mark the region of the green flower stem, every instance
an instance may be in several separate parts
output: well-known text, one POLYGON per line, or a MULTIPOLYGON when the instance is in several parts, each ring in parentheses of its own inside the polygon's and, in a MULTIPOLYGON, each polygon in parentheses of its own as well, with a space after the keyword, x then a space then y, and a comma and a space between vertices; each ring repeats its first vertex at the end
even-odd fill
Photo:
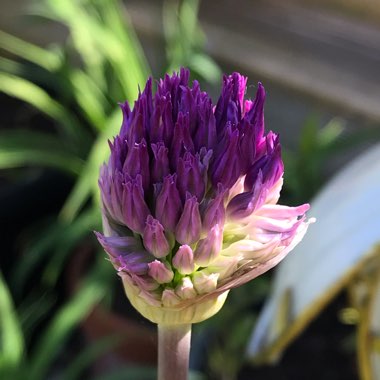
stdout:
POLYGON ((191 324, 170 325, 160 324, 158 326, 158 380, 168 380, 172 379, 179 380, 188 380, 188 373, 191 337, 191 324))

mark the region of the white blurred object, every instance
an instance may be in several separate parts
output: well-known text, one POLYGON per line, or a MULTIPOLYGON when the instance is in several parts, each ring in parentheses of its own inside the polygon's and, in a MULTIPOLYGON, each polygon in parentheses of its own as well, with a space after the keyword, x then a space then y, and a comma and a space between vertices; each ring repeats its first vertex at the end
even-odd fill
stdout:
MULTIPOLYGON (((316 217, 317 221, 309 229, 303 240, 285 260, 277 267, 272 292, 259 318, 248 347, 248 355, 252 360, 269 362, 276 360, 291 340, 295 338, 332 298, 356 276, 371 258, 380 256, 380 161, 380 144, 377 144, 349 164, 328 183, 311 203, 310 216, 316 217)), ((372 296, 371 325, 380 335, 380 284, 372 296)), ((374 354, 371 365, 374 373, 376 367, 380 368, 380 354, 374 354)), ((380 379, 380 369, 377 375, 367 379, 380 379)), ((376 271, 380 271, 379 265, 376 271)))

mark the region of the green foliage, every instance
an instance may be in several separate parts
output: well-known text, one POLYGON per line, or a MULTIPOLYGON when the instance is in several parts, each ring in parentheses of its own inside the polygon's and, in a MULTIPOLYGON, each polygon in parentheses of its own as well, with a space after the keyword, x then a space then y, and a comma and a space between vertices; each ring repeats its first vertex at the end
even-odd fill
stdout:
POLYGON ((373 128, 369 129, 363 128, 361 130, 347 131, 344 120, 337 118, 333 118, 325 125, 321 127, 318 119, 312 115, 305 123, 301 131, 298 143, 298 147, 295 151, 283 150, 283 156, 285 167, 285 187, 287 200, 291 203, 301 203, 306 201, 310 201, 326 180, 326 168, 328 168, 328 163, 350 150, 370 141, 374 141, 380 139, 380 133, 378 129, 373 128))
MULTIPOLYGON (((55 288, 66 262, 78 243, 95 230, 101 229, 98 183, 99 166, 108 158, 109 150, 107 141, 116 134, 121 124, 121 113, 117 106, 118 102, 126 100, 133 102, 151 72, 143 51, 123 5, 120 0, 43 0, 34 4, 31 11, 41 21, 45 19, 61 24, 67 29, 68 35, 64 43, 43 48, 2 31, 0 37, 0 92, 20 100, 51 121, 51 130, 38 131, 27 128, 10 129, 0 132, 0 170, 34 167, 49 167, 70 175, 75 183, 59 214, 30 230, 33 237, 26 241, 22 257, 9 276, 13 297, 4 280, 0 276, 0 378, 40 380, 47 377, 70 335, 78 324, 107 292, 110 299, 113 273, 101 254, 91 273, 73 298, 52 314, 56 301, 55 288), (40 284, 30 283, 37 270, 40 284), (49 324, 41 330, 41 319, 49 319, 49 324), (36 342, 34 337, 36 328, 39 329, 36 342)), ((189 67, 208 80, 219 79, 220 72, 213 60, 203 53, 204 39, 197 20, 199 1, 185 0, 180 3, 165 4, 164 16, 175 17, 175 23, 165 26, 175 28, 167 35, 168 69, 172 71, 182 65, 189 67)), ((119 342, 120 337, 108 337, 81 352, 59 375, 62 380, 83 378, 83 372, 101 355, 119 342)), ((98 379, 150 379, 155 377, 155 370, 143 368, 121 368, 98 379)), ((190 379, 202 379, 201 375, 192 373, 190 379)))
MULTIPOLYGON (((30 351, 26 350, 23 337, 25 333, 22 328, 22 321, 28 318, 24 313, 30 313, 29 308, 16 312, 9 291, 2 277, 0 275, 0 343, 0 377, 3 378, 39 380, 45 378, 63 347, 66 341, 77 325, 105 295, 108 290, 107 281, 103 259, 98 259, 96 264, 74 296, 56 312, 45 329, 39 332, 37 342, 30 351)), ((72 375, 71 379, 79 379, 78 363, 75 361, 67 367, 66 372, 72 375)), ((102 345, 103 351, 98 347, 96 355, 109 349, 114 341, 109 341, 102 345)), ((87 357, 94 355, 94 348, 89 348, 80 355, 87 357)), ((38 304, 34 303, 33 308, 40 307, 41 303, 38 299, 38 304)))
POLYGON ((185 0, 181 1, 173 0, 165 0, 163 10, 163 20, 164 32, 166 43, 166 52, 169 64, 167 71, 170 72, 177 70, 182 66, 186 66, 203 78, 213 83, 219 82, 221 77, 221 71, 213 59, 203 52, 205 37, 200 27, 198 19, 198 15, 200 0, 185 0))
POLYGON ((0 373, 2 372, 7 373, 21 364, 23 357, 25 346, 20 324, 16 316, 16 313, 12 299, 8 288, 1 273, 0 274, 0 373))

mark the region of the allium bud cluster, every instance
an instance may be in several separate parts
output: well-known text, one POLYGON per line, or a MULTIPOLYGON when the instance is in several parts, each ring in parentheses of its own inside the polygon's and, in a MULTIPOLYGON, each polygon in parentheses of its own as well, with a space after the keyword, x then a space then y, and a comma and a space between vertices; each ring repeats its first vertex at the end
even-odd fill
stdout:
POLYGON ((159 81, 153 96, 151 78, 131 110, 127 102, 122 104, 123 120, 120 132, 110 144, 111 153, 109 162, 102 167, 99 182, 101 193, 104 233, 97 236, 123 281, 126 292, 132 303, 143 315, 157 323, 198 322, 214 314, 222 305, 229 289, 241 285, 276 265, 301 239, 307 228, 305 213, 309 208, 307 204, 295 207, 277 205, 283 180, 283 166, 278 135, 264 131, 264 108, 265 90, 259 82, 254 100, 244 100, 247 79, 237 73, 224 77, 222 91, 216 106, 196 81, 189 85, 189 70, 183 69, 159 81))

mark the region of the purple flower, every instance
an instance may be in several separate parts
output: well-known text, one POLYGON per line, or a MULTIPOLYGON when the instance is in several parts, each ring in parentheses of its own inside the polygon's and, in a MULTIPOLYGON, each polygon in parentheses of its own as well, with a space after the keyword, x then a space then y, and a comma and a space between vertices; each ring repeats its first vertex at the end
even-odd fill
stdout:
POLYGON ((283 167, 279 137, 274 132, 264 132, 264 112, 265 90, 259 82, 254 100, 244 100, 247 78, 237 73, 224 77, 221 94, 215 106, 207 93, 202 92, 198 82, 189 83, 189 71, 182 68, 179 72, 158 81, 156 93, 152 93, 153 81, 149 79, 144 90, 139 96, 132 110, 127 103, 122 104, 123 122, 120 132, 110 144, 111 153, 109 161, 101 169, 99 181, 106 237, 98 233, 97 237, 123 280, 125 290, 133 305, 146 317, 158 323, 167 323, 171 321, 196 322, 213 315, 221 306, 229 290, 252 279, 276 265, 302 238, 310 222, 304 219, 309 205, 294 207, 277 205, 283 180, 283 167))

